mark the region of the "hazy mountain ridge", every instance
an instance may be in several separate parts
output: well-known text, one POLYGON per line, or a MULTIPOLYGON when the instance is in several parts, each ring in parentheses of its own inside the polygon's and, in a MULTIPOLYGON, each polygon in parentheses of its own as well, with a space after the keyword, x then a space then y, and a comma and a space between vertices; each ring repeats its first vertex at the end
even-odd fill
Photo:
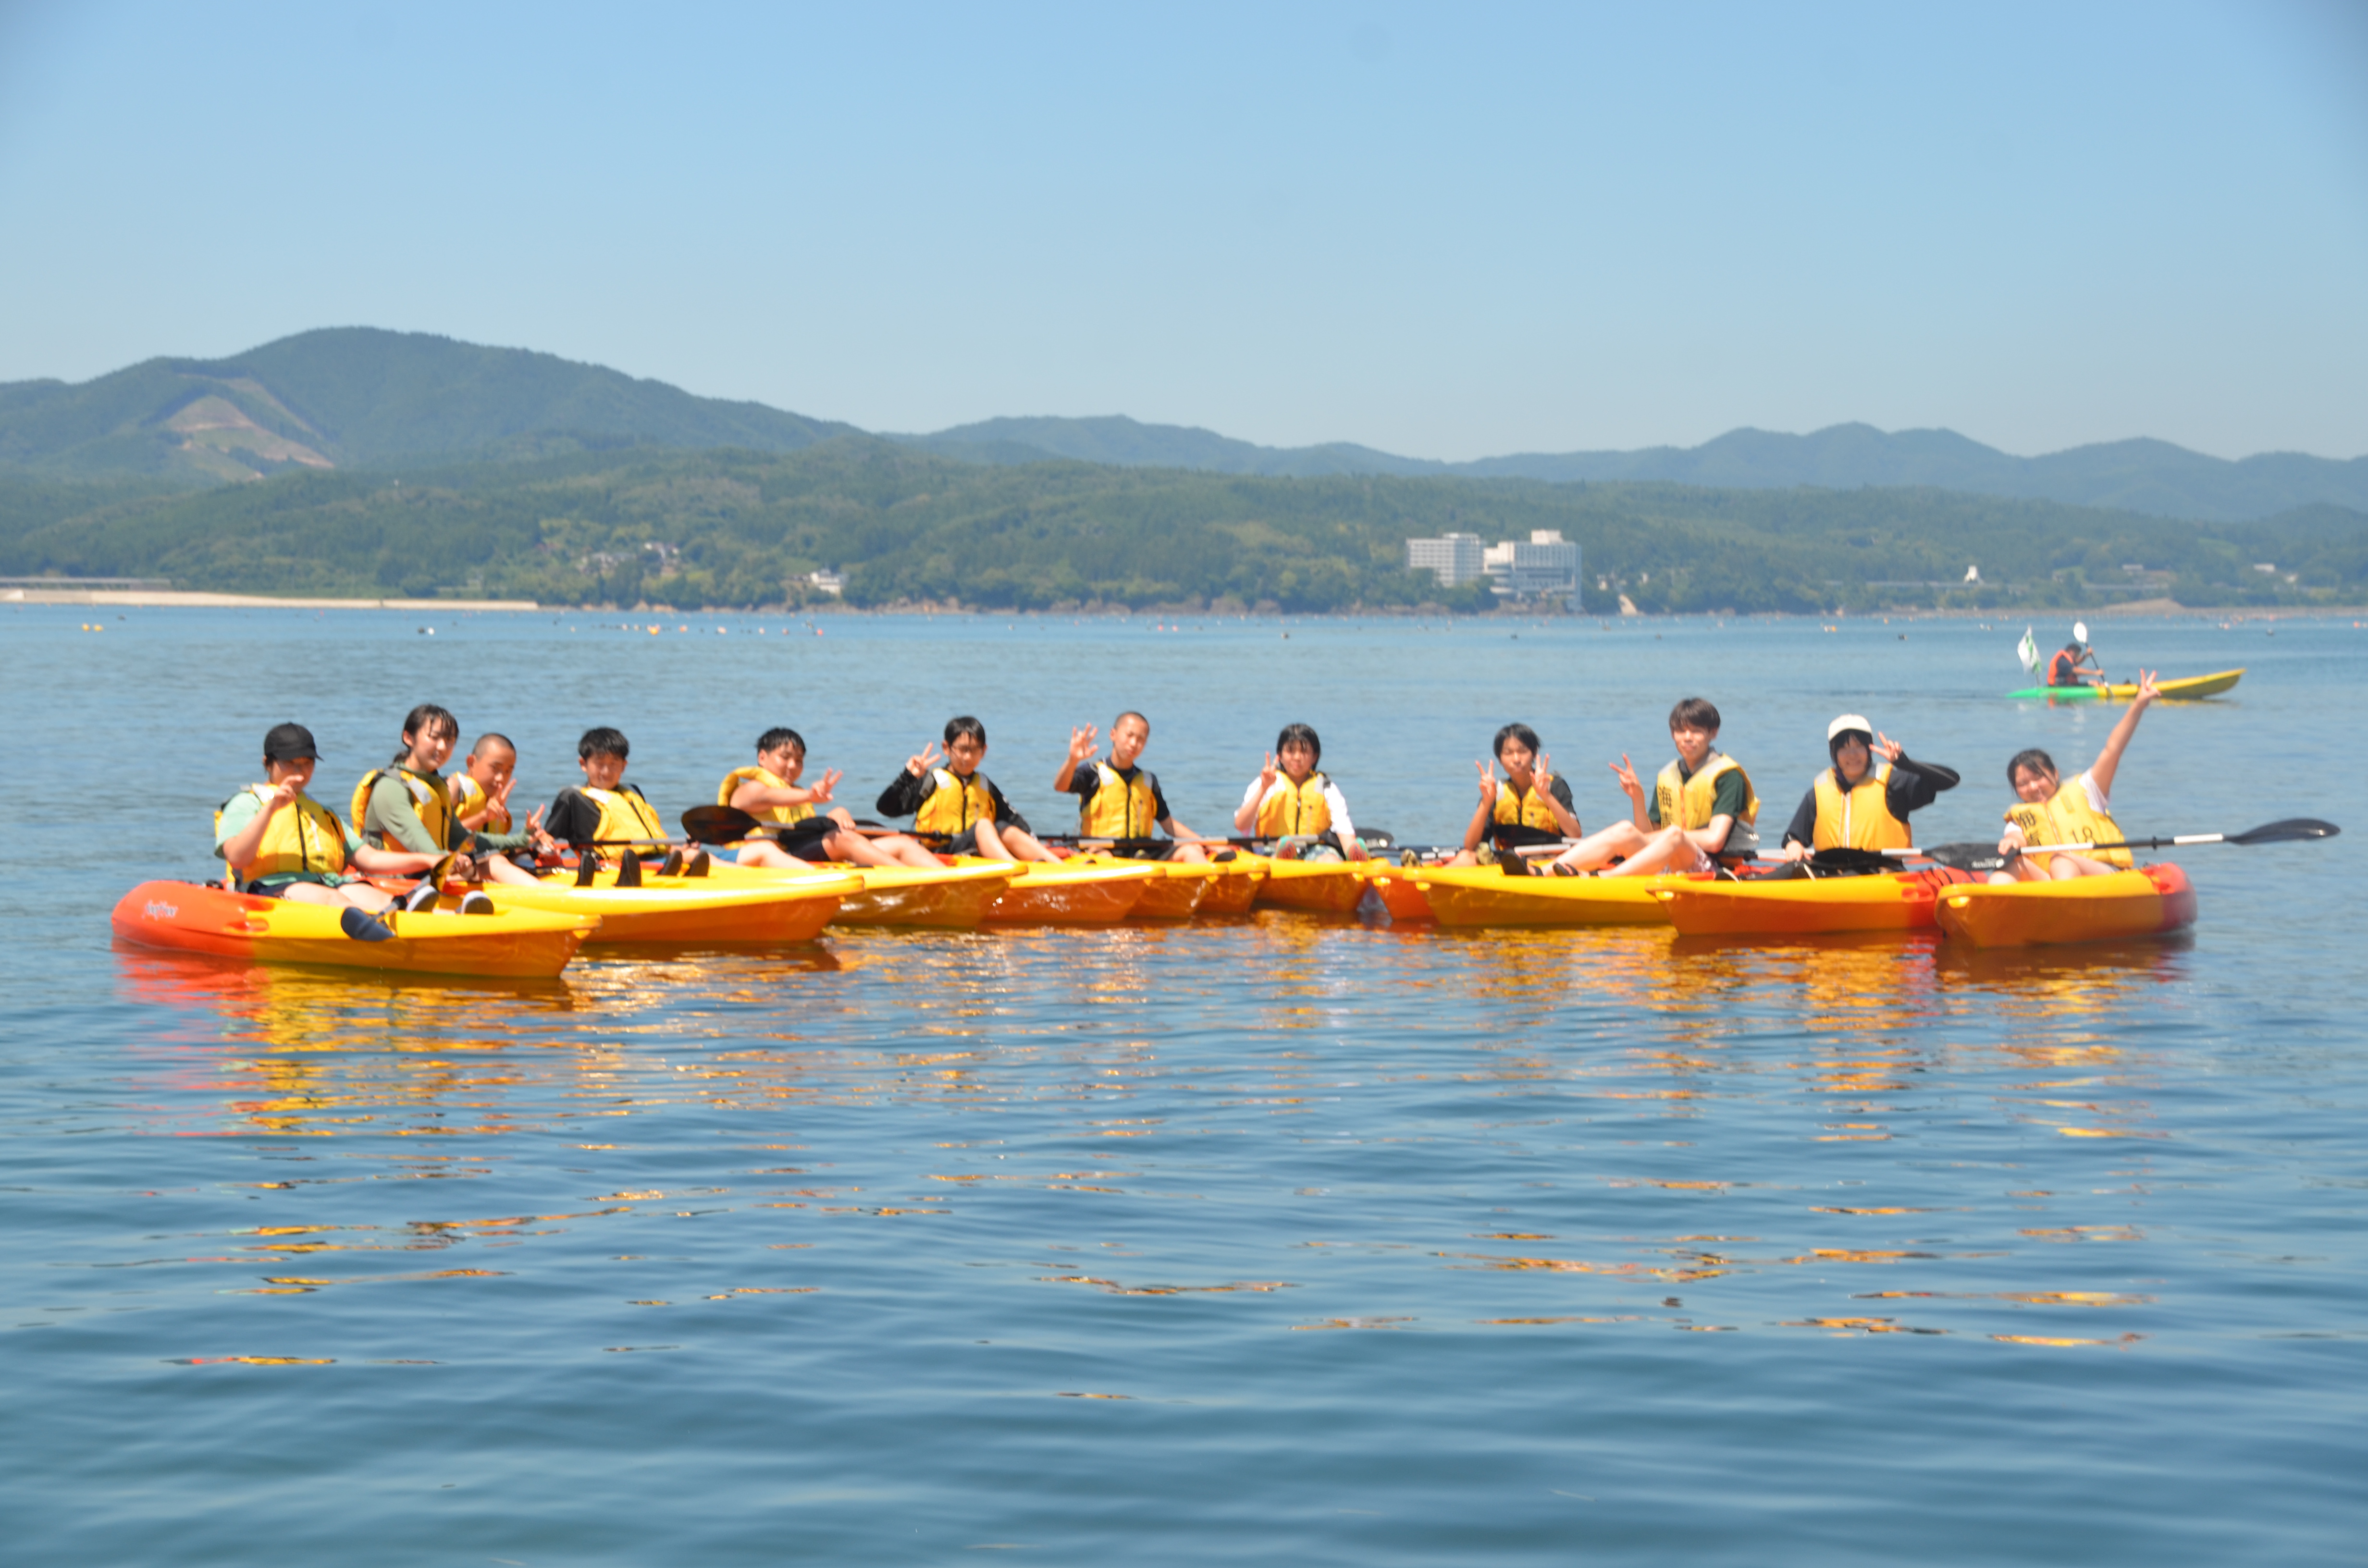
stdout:
POLYGON ((2318 503, 2368 510, 2368 457, 2344 460, 2286 453, 2262 454, 2230 462, 2146 437, 2090 445, 2034 458, 2015 457, 1946 429, 1883 432, 1866 424, 1839 425, 1802 436, 1742 427, 1692 449, 1665 447, 1626 451, 1514 454, 1455 463, 1405 458, 1346 442, 1292 449, 1261 447, 1195 427, 1144 425, 1121 415, 1089 418, 1000 418, 901 440, 948 455, 1026 450, 1077 460, 1130 466, 1162 466, 1266 477, 1314 477, 1359 473, 1537 479, 1554 483, 1670 483, 1715 488, 1937 488, 2214 521, 2246 520, 2318 503))
POLYGON ((332 467, 471 456, 521 443, 539 451, 555 438, 594 445, 642 442, 669 448, 792 450, 854 429, 754 403, 698 397, 670 385, 529 350, 485 347, 438 336, 361 328, 332 328, 295 335, 225 360, 155 358, 78 385, 46 380, 0 385, 0 460, 62 476, 132 472, 178 477, 193 484, 256 477, 291 466, 332 467))
MULTIPOLYGON (((790 452, 858 429, 750 403, 701 398, 665 383, 542 353, 370 328, 330 328, 295 335, 222 360, 156 358, 76 385, 51 380, 0 384, 0 464, 55 479, 139 478, 193 488, 289 471, 518 459, 637 446, 790 452)), ((2032 458, 2015 457, 1946 429, 1890 432, 1850 423, 1801 436, 1738 428, 1695 448, 1515 454, 1455 463, 1405 457, 1345 441, 1295 449, 1267 448, 1199 428, 1112 417, 1005 417, 889 440, 957 461, 1010 467, 1056 459, 1123 468, 1168 468, 1264 479, 1376 476, 1673 483, 1714 488, 1930 488, 2218 522, 2243 521, 2322 504, 2368 512, 2368 461, 2271 452, 2228 462, 2150 438, 2097 444, 2032 458)))

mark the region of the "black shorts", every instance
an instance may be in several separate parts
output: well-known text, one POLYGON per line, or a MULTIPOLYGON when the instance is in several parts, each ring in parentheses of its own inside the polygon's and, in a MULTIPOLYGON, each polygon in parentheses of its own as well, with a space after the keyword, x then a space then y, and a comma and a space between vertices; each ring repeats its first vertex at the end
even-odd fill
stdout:
POLYGON ((1532 846, 1563 843, 1563 835, 1557 832, 1542 829, 1521 824, 1491 824, 1490 839, 1499 849, 1511 850, 1532 846))
POLYGON ((826 842, 841 829, 837 822, 825 816, 814 816, 780 828, 773 835, 784 851, 792 857, 812 862, 829 861, 832 858, 825 847, 826 842))
MULTIPOLYGON (((950 856, 977 856, 977 824, 973 825, 952 836, 939 852, 950 856)), ((1014 817, 998 820, 995 824, 999 832, 1016 828, 1022 832, 1029 831, 1024 820, 1014 817)))

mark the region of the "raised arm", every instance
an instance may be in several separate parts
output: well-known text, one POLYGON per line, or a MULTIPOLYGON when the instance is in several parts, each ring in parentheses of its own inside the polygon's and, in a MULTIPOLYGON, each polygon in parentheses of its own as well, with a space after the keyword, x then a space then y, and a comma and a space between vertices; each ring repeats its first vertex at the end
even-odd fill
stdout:
POLYGON ((1069 792, 1076 769, 1082 763, 1093 756, 1098 747, 1098 730, 1094 725, 1073 728, 1072 737, 1066 756, 1055 777, 1053 787, 1056 793, 1069 792))
POLYGON ((2145 711, 2158 696, 2155 682, 2155 673, 2141 670, 2136 692, 2128 710, 2115 726, 2089 771, 2100 794, 2109 799, 2119 763, 2145 711))
POLYGON ((1463 836, 1462 847, 1468 851, 1476 850, 1486 835, 1492 822, 1498 786, 1493 765, 1485 759, 1475 763, 1479 774, 1478 801, 1472 819, 1463 836))
POLYGON ((1247 834, 1253 831, 1259 806, 1279 776, 1278 761, 1274 754, 1267 752, 1261 771, 1235 813, 1234 824, 1237 833, 1247 834))

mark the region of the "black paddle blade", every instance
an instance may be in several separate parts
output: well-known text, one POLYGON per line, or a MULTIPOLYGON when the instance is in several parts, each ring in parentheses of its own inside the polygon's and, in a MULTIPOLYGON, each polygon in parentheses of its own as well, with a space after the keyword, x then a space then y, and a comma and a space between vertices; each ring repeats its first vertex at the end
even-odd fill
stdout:
POLYGON ((2323 839, 2338 835, 2340 830, 2336 824, 2315 819, 2287 819, 2262 825, 2239 835, 2229 835, 2225 842, 2246 846, 2271 843, 2323 839))
POLYGON ((639 857, 629 848, 621 857, 614 886, 620 889, 636 888, 642 886, 642 870, 639 857))
POLYGON ((373 942, 393 940, 396 934, 370 913, 358 907, 348 906, 340 913, 340 927, 343 934, 352 939, 373 942))
POLYGON ((1880 851, 1836 846, 1815 851, 1808 863, 1813 872, 1822 874, 1861 875, 1896 871, 1901 869, 1897 859, 1880 851))
POLYGON ((580 888, 591 886, 600 868, 599 857, 587 846, 578 849, 579 862, 574 885, 580 888))
POLYGON ((681 813, 680 820, 686 835, 694 842, 709 844, 733 843, 749 837, 762 825, 755 815, 727 805, 693 806, 681 813))
POLYGON ((1938 864, 1951 869, 1973 872, 1986 872, 2002 869, 2006 862, 1994 841, 1950 843, 1923 847, 1918 851, 1921 855, 1938 864))

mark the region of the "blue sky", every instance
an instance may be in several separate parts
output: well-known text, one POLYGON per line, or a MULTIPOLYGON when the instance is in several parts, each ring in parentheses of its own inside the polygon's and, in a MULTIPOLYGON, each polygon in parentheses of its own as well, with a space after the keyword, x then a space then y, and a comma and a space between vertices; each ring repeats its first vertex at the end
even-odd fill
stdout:
POLYGON ((222 356, 309 326, 367 324, 534 348, 881 430, 924 430, 1000 414, 1128 414, 1286 446, 1338 438, 1432 458, 1695 443, 1732 427, 1947 426, 2019 453, 2146 434, 2226 457, 2270 449, 2368 454, 2368 7, 2355 3, 2030 6, 689 7, 0 4, 0 379, 85 378, 158 353, 222 356))

